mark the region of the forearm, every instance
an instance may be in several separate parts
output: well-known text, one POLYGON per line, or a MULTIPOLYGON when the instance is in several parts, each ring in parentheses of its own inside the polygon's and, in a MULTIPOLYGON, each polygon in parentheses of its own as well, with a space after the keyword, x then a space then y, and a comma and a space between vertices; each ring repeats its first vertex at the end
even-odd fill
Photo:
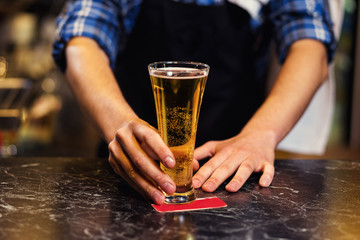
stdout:
POLYGON ((327 66, 327 57, 326 50, 322 43, 314 40, 307 39, 296 42, 292 45, 289 51, 288 56, 283 66, 267 99, 244 128, 241 134, 246 134, 255 131, 265 136, 268 142, 275 148, 277 144, 281 141, 297 122, 308 105, 319 86, 323 83, 327 76, 328 71, 327 66))
POLYGON ((103 135, 107 142, 111 141, 115 135, 116 130, 136 116, 124 98, 109 65, 109 60, 105 54, 95 41, 82 37, 78 37, 72 39, 68 44, 66 50, 67 65, 66 74, 67 80, 83 110, 90 118, 98 128, 103 135))

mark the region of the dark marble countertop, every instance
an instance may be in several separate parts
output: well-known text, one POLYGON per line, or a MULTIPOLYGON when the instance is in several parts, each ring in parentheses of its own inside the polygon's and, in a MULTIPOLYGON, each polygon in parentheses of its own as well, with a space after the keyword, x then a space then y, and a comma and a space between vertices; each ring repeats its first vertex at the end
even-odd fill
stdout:
MULTIPOLYGON (((214 194, 227 203, 228 207, 200 211, 173 213, 157 213, 149 203, 117 177, 108 166, 106 160, 73 158, 9 158, 0 160, 0 239, 165 239, 360 239, 360 161, 340 160, 276 160, 276 175, 270 188, 261 188, 258 184, 259 174, 253 174, 242 189, 236 193, 228 193, 221 187, 214 194)), ((198 191, 200 196, 210 196, 212 195, 198 191)))

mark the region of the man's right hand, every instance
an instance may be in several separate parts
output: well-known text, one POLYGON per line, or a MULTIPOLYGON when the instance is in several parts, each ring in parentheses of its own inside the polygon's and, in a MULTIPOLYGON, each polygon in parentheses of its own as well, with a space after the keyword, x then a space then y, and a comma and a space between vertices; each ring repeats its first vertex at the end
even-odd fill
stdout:
POLYGON ((154 160, 159 160, 166 166, 170 168, 175 165, 173 154, 163 141, 157 131, 147 123, 139 119, 124 98, 109 64, 109 59, 105 53, 94 40, 84 37, 76 37, 70 40, 66 48, 66 56, 67 62, 66 77, 68 82, 86 115, 91 119, 102 134, 104 138, 109 144, 109 148, 110 152, 109 161, 116 173, 121 176, 130 184, 141 193, 153 200, 156 204, 160 204, 164 202, 165 198, 162 190, 170 195, 175 192, 175 184, 159 167, 154 160))
POLYGON ((129 183, 134 188, 146 197, 150 198, 157 204, 161 204, 166 200, 162 190, 168 194, 172 194, 176 191, 176 186, 169 176, 163 172, 154 160, 160 160, 166 167, 171 168, 175 166, 175 162, 174 157, 171 151, 166 145, 156 130, 147 123, 139 118, 135 118, 122 126, 118 129, 114 138, 109 145, 109 162, 116 173, 129 183))

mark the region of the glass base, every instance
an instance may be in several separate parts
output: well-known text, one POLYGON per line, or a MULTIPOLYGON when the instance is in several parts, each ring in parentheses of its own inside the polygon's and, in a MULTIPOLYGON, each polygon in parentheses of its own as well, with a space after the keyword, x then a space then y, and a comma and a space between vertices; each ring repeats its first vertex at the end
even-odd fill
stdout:
POLYGON ((187 192, 181 193, 175 193, 171 195, 169 195, 165 194, 165 204, 186 204, 191 202, 195 200, 196 198, 196 197, 194 189, 191 190, 187 192))

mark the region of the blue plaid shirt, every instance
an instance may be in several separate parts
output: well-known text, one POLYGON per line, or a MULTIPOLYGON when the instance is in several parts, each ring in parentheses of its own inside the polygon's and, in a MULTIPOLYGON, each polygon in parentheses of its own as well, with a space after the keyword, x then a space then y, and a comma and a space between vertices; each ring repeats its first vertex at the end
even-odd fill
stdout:
MULTIPOLYGON (((113 68, 118 51, 121 51, 124 42, 131 32, 137 17, 142 0, 73 0, 67 4, 62 14, 58 17, 57 24, 57 31, 53 51, 53 56, 57 64, 64 70, 66 64, 64 54, 64 49, 67 43, 72 37, 79 36, 89 37, 95 40, 108 56, 113 68)), ((274 36, 280 62, 283 62, 292 43, 298 40, 306 38, 315 39, 324 43, 327 49, 329 63, 334 55, 336 44, 335 38, 332 29, 332 22, 330 18, 326 0, 237 0, 242 5, 252 2, 262 7, 254 13, 250 14, 252 18, 251 25, 255 32, 260 28, 265 19, 270 20, 274 25, 275 32, 274 36)), ((225 0, 173 0, 188 3, 194 3, 200 5, 218 5, 223 4, 225 0)))

